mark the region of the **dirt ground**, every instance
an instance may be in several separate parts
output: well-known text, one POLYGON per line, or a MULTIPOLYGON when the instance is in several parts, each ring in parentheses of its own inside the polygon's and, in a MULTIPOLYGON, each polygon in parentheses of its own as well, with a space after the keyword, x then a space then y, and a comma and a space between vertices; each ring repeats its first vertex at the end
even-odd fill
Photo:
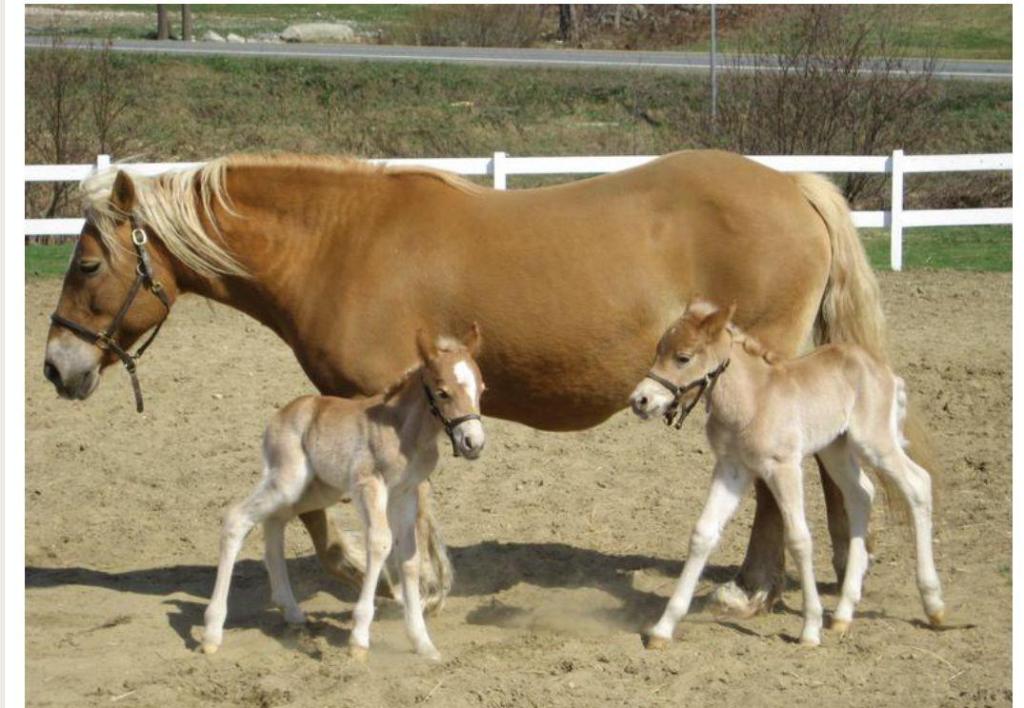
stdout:
MULTIPOLYGON (((126 374, 112 367, 91 401, 60 402, 41 374, 47 316, 58 298, 58 281, 33 281, 27 286, 26 483, 27 698, 31 705, 402 705, 652 705, 697 701, 699 705, 988 706, 1011 703, 1011 275, 918 271, 881 277, 896 363, 930 422, 947 481, 937 520, 937 560, 946 595, 949 629, 933 632, 922 625, 908 531, 878 512, 878 551, 851 634, 841 641, 829 632, 816 650, 792 643, 800 628, 800 594, 792 574, 780 611, 746 620, 716 616, 706 609, 684 620, 669 651, 644 652, 637 629, 658 617, 684 559, 687 538, 705 495, 711 460, 698 423, 692 419, 681 434, 622 413, 592 431, 548 434, 488 419, 489 447, 476 464, 446 457, 435 478, 436 503, 458 576, 448 605, 427 623, 444 660, 434 665, 411 654, 396 606, 383 602, 368 664, 353 663, 345 652, 354 594, 320 572, 308 538, 296 521, 288 531, 289 570, 311 626, 290 631, 270 603, 258 529, 250 536, 235 574, 223 649, 210 658, 195 651, 215 573, 220 517, 227 506, 247 494, 259 474, 258 441, 271 410, 310 388, 287 347, 258 324, 233 311, 195 299, 181 302, 140 368, 147 413, 136 415, 126 374)), ((748 499, 706 572, 698 595, 732 575, 742 558, 754 506, 748 499)), ((837 602, 818 481, 808 477, 818 574, 827 611, 837 602)))

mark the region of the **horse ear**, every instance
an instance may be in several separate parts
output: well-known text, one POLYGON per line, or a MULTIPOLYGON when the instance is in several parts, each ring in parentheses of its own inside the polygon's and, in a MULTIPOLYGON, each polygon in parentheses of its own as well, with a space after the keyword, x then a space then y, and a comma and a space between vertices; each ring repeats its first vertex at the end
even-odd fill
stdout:
POLYGON ((134 207, 136 202, 136 194, 134 184, 131 178, 123 170, 119 170, 115 179, 112 189, 110 200, 113 207, 125 214, 130 214, 134 207))
POLYGON ((427 362, 435 358, 437 354, 437 349, 434 341, 423 328, 417 330, 416 337, 416 344, 419 357, 423 362, 427 362))
POLYGON ((474 321, 462 338, 464 345, 472 356, 475 358, 479 352, 481 346, 482 340, 481 332, 478 323, 474 321))
POLYGON ((715 336, 721 332, 731 320, 736 308, 734 303, 727 309, 719 309, 711 313, 701 325, 707 329, 708 334, 715 336))

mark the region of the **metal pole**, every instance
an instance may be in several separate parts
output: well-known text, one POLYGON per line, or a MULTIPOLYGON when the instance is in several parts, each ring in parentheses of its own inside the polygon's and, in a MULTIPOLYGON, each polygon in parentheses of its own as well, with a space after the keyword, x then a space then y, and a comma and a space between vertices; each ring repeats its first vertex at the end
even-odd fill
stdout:
POLYGON ((711 91, 711 123, 713 128, 715 126, 717 114, 717 98, 716 37, 716 14, 715 5, 711 3, 710 8, 710 69, 711 91))

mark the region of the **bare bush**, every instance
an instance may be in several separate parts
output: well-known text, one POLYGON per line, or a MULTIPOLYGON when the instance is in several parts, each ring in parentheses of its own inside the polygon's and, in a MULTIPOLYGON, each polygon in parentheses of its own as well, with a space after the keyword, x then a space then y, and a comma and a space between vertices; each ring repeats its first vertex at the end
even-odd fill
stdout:
MULTIPOLYGON (((70 49, 58 27, 49 48, 31 51, 26 55, 27 73, 33 80, 26 83, 26 164, 76 164, 93 162, 98 154, 124 154, 133 143, 129 129, 129 113, 138 100, 136 94, 117 70, 109 41, 100 50, 70 49)), ((26 192, 26 206, 30 214, 49 218, 64 212, 73 185, 64 181, 33 186, 26 192)))
MULTIPOLYGON (((721 77, 717 123, 708 126, 708 143, 749 154, 881 154, 912 144, 924 144, 935 96, 933 73, 935 59, 908 59, 897 42, 891 14, 883 16, 876 9, 841 6, 804 6, 784 11, 786 21, 772 23, 744 53, 752 67, 735 65, 721 77)), ((848 175, 841 186, 850 201, 876 194, 884 184, 865 175, 848 175)))
POLYGON ((508 47, 530 47, 539 40, 543 32, 545 16, 548 10, 545 6, 511 5, 426 5, 413 12, 408 31, 412 42, 420 45, 439 46, 508 47))

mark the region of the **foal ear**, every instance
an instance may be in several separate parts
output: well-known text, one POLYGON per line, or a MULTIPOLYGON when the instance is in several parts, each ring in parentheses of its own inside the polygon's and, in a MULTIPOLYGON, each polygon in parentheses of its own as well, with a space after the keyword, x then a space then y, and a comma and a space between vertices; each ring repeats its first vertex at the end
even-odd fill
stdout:
POLYGON ((728 309, 718 309, 709 315, 702 324, 709 335, 714 336, 720 333, 732 319, 735 312, 736 306, 734 302, 728 309))
POLYGON ((110 198, 110 201, 113 207, 126 215, 130 214, 136 203, 136 193, 134 184, 131 178, 123 170, 119 170, 114 181, 110 198))
POLYGON ((476 357, 480 350, 482 342, 481 329, 475 320, 462 338, 463 344, 469 352, 471 356, 476 357))
POLYGON ((419 357, 423 362, 427 362, 433 359, 437 356, 437 348, 433 338, 428 335, 424 329, 420 328, 416 334, 416 344, 419 357))

